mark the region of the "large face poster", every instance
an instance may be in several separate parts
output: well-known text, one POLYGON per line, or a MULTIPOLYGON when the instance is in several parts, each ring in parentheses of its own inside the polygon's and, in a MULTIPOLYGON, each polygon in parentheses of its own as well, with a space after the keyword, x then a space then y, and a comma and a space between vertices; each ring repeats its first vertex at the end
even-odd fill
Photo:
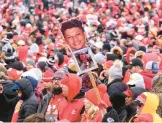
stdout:
POLYGON ((82 25, 82 22, 80 20, 76 19, 69 19, 71 20, 62 23, 61 26, 61 31, 66 42, 66 44, 68 44, 72 51, 80 50, 81 49, 86 47, 86 34, 82 25))
POLYGON ((79 73, 80 74, 93 70, 97 68, 98 68, 97 64, 94 59, 93 57, 93 53, 92 53, 91 49, 86 46, 87 42, 86 38, 86 34, 82 25, 82 22, 78 19, 71 19, 67 21, 62 23, 61 26, 61 31, 67 45, 68 45, 72 52, 73 57, 78 67, 79 73))

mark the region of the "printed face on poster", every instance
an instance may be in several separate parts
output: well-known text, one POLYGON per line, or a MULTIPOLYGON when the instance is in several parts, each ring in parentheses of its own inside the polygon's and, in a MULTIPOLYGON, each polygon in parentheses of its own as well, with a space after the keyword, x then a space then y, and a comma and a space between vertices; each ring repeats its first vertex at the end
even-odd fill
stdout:
POLYGON ((68 45, 72 52, 73 57, 78 67, 79 73, 79 74, 83 74, 84 73, 95 69, 98 68, 97 64, 94 59, 93 56, 93 54, 90 48, 86 47, 87 40, 86 39, 86 34, 82 25, 82 22, 78 19, 71 19, 71 20, 64 22, 61 25, 61 31, 65 40, 67 45, 68 45))
POLYGON ((73 51, 73 56, 78 68, 79 72, 79 74, 84 74, 82 73, 88 72, 97 68, 98 68, 97 64, 94 59, 93 54, 90 48, 83 48, 83 49, 75 51, 74 53, 73 51))
POLYGON ((66 42, 66 44, 68 44, 72 51, 80 50, 81 49, 86 47, 86 34, 82 25, 82 22, 80 20, 76 19, 71 19, 71 20, 64 22, 61 24, 61 31, 66 42))

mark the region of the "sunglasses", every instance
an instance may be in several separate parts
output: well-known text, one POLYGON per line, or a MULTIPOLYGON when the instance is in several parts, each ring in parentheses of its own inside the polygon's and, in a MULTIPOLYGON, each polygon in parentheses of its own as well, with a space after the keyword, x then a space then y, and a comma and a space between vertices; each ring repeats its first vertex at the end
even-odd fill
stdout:
POLYGON ((134 104, 139 107, 142 107, 144 104, 138 100, 136 100, 132 102, 134 103, 134 104))

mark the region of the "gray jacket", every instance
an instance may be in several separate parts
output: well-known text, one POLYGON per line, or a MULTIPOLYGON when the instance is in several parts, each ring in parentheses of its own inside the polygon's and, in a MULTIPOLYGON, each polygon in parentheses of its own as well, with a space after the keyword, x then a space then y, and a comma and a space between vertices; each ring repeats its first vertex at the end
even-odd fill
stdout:
POLYGON ((45 114, 50 100, 52 95, 52 93, 48 93, 44 96, 43 97, 43 98, 39 104, 38 108, 37 113, 41 113, 45 114))

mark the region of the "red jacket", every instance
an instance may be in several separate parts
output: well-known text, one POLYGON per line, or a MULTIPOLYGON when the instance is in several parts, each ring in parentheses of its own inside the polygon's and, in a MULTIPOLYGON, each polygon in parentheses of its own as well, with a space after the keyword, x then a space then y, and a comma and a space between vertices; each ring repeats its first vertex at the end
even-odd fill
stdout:
POLYGON ((79 122, 81 119, 81 112, 83 108, 84 104, 84 99, 83 98, 81 99, 76 99, 68 103, 68 104, 64 109, 61 113, 60 111, 60 119, 65 119, 72 122, 79 122))
POLYGON ((59 117, 59 120, 61 116, 61 112, 63 112, 65 107, 68 105, 67 101, 64 96, 60 95, 55 95, 53 96, 52 96, 48 106, 47 109, 46 115, 51 114, 52 113, 55 117, 59 117))
POLYGON ((129 70, 127 70, 123 79, 123 82, 126 84, 130 79, 131 72, 130 74, 129 70))
POLYGON ((150 91, 152 88, 152 80, 154 76, 154 74, 150 71, 143 70, 143 71, 139 73, 143 76, 144 80, 145 86, 145 88, 150 91))

